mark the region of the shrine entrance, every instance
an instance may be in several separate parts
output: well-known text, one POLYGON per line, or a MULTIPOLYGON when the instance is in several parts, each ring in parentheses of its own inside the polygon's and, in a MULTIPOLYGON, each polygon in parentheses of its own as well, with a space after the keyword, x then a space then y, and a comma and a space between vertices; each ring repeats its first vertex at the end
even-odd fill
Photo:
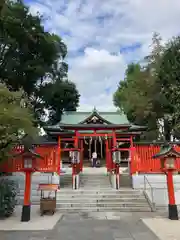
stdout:
MULTIPOLYGON (((59 161, 62 162, 63 160, 62 153, 67 152, 71 161, 72 171, 72 181, 75 185, 74 189, 78 189, 77 183, 79 184, 80 173, 83 173, 83 168, 88 166, 86 164, 88 160, 91 167, 91 157, 94 150, 97 154, 97 159, 104 161, 104 165, 106 168, 106 173, 112 175, 116 182, 117 188, 119 188, 120 174, 121 160, 121 156, 122 152, 126 152, 131 153, 131 149, 133 148, 133 136, 137 134, 128 131, 131 125, 127 124, 120 125, 114 124, 110 124, 106 125, 102 124, 85 124, 81 125, 69 124, 60 124, 58 128, 63 128, 64 130, 73 132, 73 136, 67 138, 63 138, 61 134, 53 129, 48 128, 52 135, 56 135, 58 139, 58 147, 57 152, 59 161), (126 147, 123 146, 126 145, 126 147)), ((129 160, 130 155, 129 153, 128 160, 129 160)), ((61 171, 59 168, 59 175, 61 171)), ((61 166, 61 164, 58 165, 61 166)))
POLYGON ((92 158, 92 153, 95 152, 97 153, 97 158, 101 161, 101 165, 105 166, 106 152, 105 139, 102 137, 90 137, 88 138, 84 138, 83 145, 83 150, 84 148, 83 154, 84 164, 88 164, 89 163, 91 158, 92 158))

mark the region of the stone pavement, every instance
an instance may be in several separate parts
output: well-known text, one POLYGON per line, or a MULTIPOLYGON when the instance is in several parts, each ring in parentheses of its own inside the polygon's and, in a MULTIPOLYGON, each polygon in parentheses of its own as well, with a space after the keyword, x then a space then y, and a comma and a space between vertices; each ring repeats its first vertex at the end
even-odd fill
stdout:
MULTIPOLYGON (((32 206, 31 209, 31 220, 28 222, 22 222, 20 221, 21 217, 22 208, 21 206, 17 206, 12 216, 4 220, 0 220, 0 232, 1 230, 10 231, 8 230, 15 231, 22 231, 20 230, 32 231, 49 230, 53 229, 56 224, 61 218, 64 215, 58 211, 53 215, 48 215, 40 216, 39 207, 40 206, 32 206)), ((0 239, 1 240, 1 236, 0 239)))
POLYGON ((158 237, 163 240, 180 240, 180 220, 178 221, 174 221, 170 220, 167 218, 156 218, 154 219, 143 219, 143 221, 158 237))
POLYGON ((158 240, 159 238, 145 225, 141 219, 141 217, 145 217, 148 215, 149 218, 153 217, 153 214, 149 213, 119 213, 115 214, 111 213, 72 213, 64 214, 62 218, 57 223, 53 230, 39 231, 0 231, 0 240, 50 240, 114 240, 158 240))

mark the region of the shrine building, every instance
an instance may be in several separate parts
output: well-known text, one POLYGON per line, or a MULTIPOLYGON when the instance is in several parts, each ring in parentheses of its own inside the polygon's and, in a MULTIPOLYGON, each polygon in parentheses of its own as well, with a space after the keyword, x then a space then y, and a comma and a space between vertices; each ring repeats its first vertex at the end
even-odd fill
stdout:
POLYGON ((48 144, 57 145, 59 136, 61 139, 61 149, 64 149, 61 154, 62 163, 69 163, 69 151, 74 148, 74 143, 75 142, 71 141, 78 131, 78 147, 82 150, 81 157, 83 162, 83 166, 88 166, 92 157, 92 153, 95 152, 97 153, 97 157, 100 161, 102 166, 107 163, 107 156, 108 152, 107 148, 106 141, 108 141, 108 149, 112 149, 114 147, 113 142, 116 137, 116 145, 119 149, 121 153, 121 163, 127 165, 130 158, 130 148, 132 147, 133 141, 138 139, 143 130, 147 129, 141 126, 137 126, 129 123, 126 116, 124 114, 117 111, 115 112, 101 112, 95 108, 90 112, 86 112, 76 111, 65 112, 62 116, 61 121, 57 124, 53 126, 48 126, 44 128, 46 135, 42 137, 39 141, 39 145, 44 145, 48 144), (66 152, 65 149, 70 149, 66 152))

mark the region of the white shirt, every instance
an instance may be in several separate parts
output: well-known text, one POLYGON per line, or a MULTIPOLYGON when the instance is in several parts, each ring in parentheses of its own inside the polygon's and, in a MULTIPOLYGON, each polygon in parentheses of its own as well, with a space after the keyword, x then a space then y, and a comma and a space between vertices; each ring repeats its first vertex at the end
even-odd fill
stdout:
POLYGON ((95 158, 93 159, 97 158, 97 153, 95 152, 92 153, 92 158, 95 158))

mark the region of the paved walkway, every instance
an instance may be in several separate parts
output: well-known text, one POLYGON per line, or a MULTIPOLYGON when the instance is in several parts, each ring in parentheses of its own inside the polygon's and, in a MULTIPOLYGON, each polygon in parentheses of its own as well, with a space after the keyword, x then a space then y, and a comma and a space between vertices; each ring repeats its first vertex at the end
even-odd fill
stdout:
POLYGON ((163 240, 180 240, 180 220, 178 221, 174 221, 170 220, 167 218, 156 218, 154 219, 143 219, 143 221, 158 237, 163 240))
MULTIPOLYGON (((119 213, 118 215, 114 215, 111 213, 74 213, 70 214, 65 214, 57 223, 53 230, 39 231, 0 231, 0 239, 3 240, 52 240, 109 240, 160 240, 155 235, 143 222, 140 218, 140 215, 142 218, 142 213, 119 213)), ((150 218, 149 214, 152 213, 147 213, 150 218)))

